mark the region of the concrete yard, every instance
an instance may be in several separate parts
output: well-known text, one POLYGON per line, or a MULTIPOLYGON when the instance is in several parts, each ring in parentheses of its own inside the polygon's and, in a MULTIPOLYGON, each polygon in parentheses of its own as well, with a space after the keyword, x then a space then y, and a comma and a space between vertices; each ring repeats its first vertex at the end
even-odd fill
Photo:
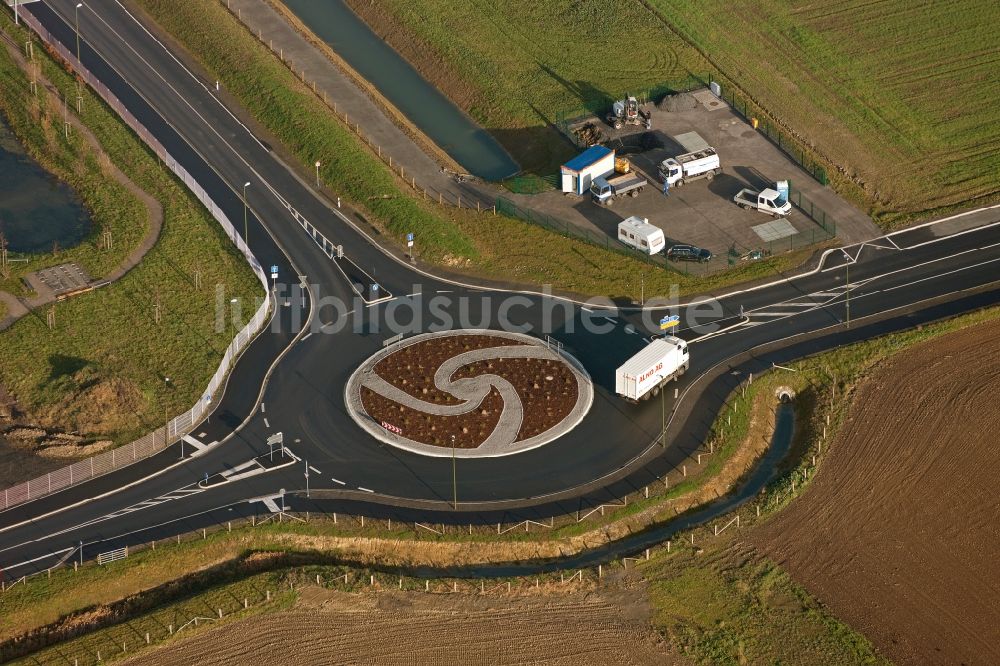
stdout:
POLYGON ((732 247, 741 253, 758 248, 778 253, 824 240, 829 236, 811 219, 798 208, 785 220, 776 220, 762 213, 740 209, 731 199, 744 186, 759 189, 783 178, 836 221, 838 243, 849 243, 877 237, 881 232, 869 217, 817 181, 708 89, 692 94, 696 101, 694 109, 670 112, 649 103, 644 108, 652 112, 652 132, 662 146, 641 152, 638 143, 646 129, 629 125, 618 132, 597 118, 591 120, 605 134, 605 144, 630 160, 634 169, 650 182, 637 198, 623 197, 607 208, 591 202, 590 197, 552 192, 531 196, 517 196, 518 203, 586 230, 616 238, 617 223, 631 215, 643 217, 663 229, 667 242, 693 244, 713 251, 710 271, 727 268, 727 254, 732 247), (712 180, 702 179, 671 189, 668 197, 663 194, 656 166, 667 157, 687 152, 673 137, 694 131, 719 152, 723 172, 712 180))

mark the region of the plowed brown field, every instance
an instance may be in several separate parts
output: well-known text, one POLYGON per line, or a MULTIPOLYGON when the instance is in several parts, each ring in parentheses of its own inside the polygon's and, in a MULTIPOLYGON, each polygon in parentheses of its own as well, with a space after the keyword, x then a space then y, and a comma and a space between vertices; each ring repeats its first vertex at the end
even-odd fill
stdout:
POLYGON ((850 414, 813 484, 804 495, 750 538, 760 550, 783 564, 790 574, 849 624, 869 637, 885 655, 900 663, 1000 664, 1000 586, 997 575, 1000 558, 1000 484, 997 467, 1000 462, 1000 324, 994 322, 973 327, 916 347, 896 357, 867 380, 853 396, 850 414))
POLYGON ((207 632, 127 662, 134 665, 167 666, 209 663, 225 666, 251 664, 310 666, 316 664, 529 664, 579 666, 583 664, 655 664, 666 666, 690 663, 666 651, 657 634, 649 628, 645 611, 629 604, 571 594, 554 599, 488 599, 461 595, 383 594, 371 598, 310 587, 302 590, 298 609, 251 618, 207 632))

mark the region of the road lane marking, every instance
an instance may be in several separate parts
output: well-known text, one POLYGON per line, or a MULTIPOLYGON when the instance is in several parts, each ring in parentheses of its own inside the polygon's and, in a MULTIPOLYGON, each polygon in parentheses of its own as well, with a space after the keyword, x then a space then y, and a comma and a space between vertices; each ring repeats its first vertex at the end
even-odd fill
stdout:
POLYGON ((56 551, 11 565, 4 567, 8 571, 29 564, 33 563, 40 560, 74 551, 75 547, 68 548, 56 551))
POLYGON ((370 493, 374 493, 374 491, 370 489, 364 487, 360 487, 359 485, 358 490, 359 490, 370 493))
POLYGON ((202 442, 195 438, 190 435, 184 435, 182 438, 183 441, 195 447, 197 450, 202 451, 206 448, 206 445, 202 442))
POLYGON ((263 413, 266 411, 265 408, 265 403, 261 401, 260 408, 261 413, 263 413))
POLYGON ((307 339, 313 335, 313 333, 311 332, 307 334, 300 339, 300 342, 304 342, 307 339))
POLYGON ((270 428, 269 422, 267 418, 265 416, 264 420, 265 426, 266 428, 270 428))
POLYGON ((335 478, 331 478, 332 481, 338 484, 343 486, 347 484, 345 482, 335 478))
POLYGON ((261 500, 271 513, 279 513, 281 510, 275 502, 273 498, 269 497, 266 497, 261 500))
POLYGON ((314 467, 310 465, 309 468, 312 471, 317 474, 321 474, 320 470, 319 470, 314 467))

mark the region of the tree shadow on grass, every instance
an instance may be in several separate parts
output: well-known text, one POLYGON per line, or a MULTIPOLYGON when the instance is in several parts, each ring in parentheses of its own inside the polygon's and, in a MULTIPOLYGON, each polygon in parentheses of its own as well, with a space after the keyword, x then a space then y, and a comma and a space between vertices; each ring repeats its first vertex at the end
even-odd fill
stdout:
POLYGON ((48 361, 50 366, 50 372, 45 382, 46 384, 51 383, 65 377, 69 377, 75 374, 81 370, 91 365, 91 361, 78 357, 60 354, 53 354, 48 357, 48 361))

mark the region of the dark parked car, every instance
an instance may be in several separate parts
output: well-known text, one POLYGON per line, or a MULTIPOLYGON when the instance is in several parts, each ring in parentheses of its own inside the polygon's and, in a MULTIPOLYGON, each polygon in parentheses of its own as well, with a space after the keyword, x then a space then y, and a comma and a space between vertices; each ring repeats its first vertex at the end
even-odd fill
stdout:
POLYGON ((676 261, 694 261, 702 263, 710 261, 713 255, 709 250, 689 245, 673 245, 665 251, 667 258, 676 261))

